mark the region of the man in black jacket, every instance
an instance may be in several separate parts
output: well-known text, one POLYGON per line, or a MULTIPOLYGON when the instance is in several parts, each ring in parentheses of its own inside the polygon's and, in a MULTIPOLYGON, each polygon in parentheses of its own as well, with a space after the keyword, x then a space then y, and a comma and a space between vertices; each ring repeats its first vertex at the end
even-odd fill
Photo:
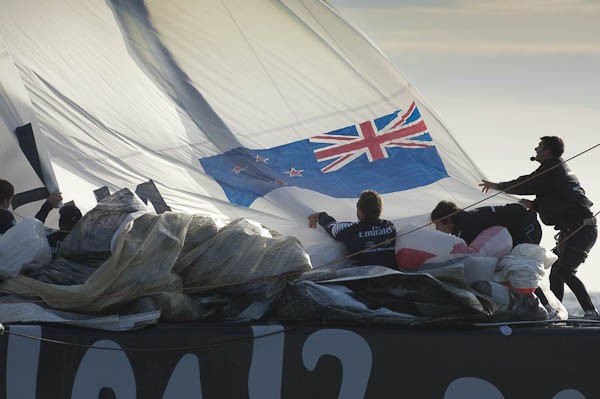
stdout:
MULTIPOLYGON (((9 229, 15 225, 16 221, 13 214, 8 209, 11 205, 14 195, 14 186, 6 180, 0 179, 0 234, 4 234, 9 229)), ((35 216, 35 218, 44 223, 50 211, 55 208, 58 208, 62 198, 61 194, 57 192, 50 194, 35 216)))
POLYGON ((564 283, 568 286, 577 298, 584 311, 584 318, 598 318, 598 313, 583 283, 576 275, 579 265, 584 262, 597 239, 597 230, 596 221, 590 209, 593 204, 586 196, 578 180, 561 158, 564 151, 564 142, 557 136, 543 136, 535 149, 536 153, 534 160, 541 164, 534 172, 510 181, 496 183, 484 180, 480 185, 486 194, 490 188, 520 195, 536 195, 535 201, 522 200, 529 208, 537 211, 543 224, 555 226, 558 231, 556 252, 558 259, 552 266, 550 277, 550 288, 557 298, 562 301, 564 294, 564 283))
POLYGON ((542 231, 535 212, 527 209, 522 204, 510 204, 499 206, 486 206, 467 211, 458 208, 455 203, 448 201, 440 201, 431 213, 431 219, 434 223, 437 230, 452 234, 463 239, 469 245, 484 229, 494 226, 502 226, 507 228, 513 240, 513 246, 523 243, 540 244, 542 231))
POLYGON ((0 234, 4 234, 5 232, 16 224, 16 221, 13 214, 8 210, 11 204, 14 194, 14 188, 12 184, 6 180, 0 179, 0 234))
POLYGON ((55 259, 62 243, 76 224, 82 217, 81 211, 73 204, 66 204, 59 208, 59 230, 52 233, 47 236, 48 241, 52 251, 52 258, 55 259))
MULTIPOLYGON (((40 208, 40 209, 34 217, 44 223, 49 213, 53 209, 60 208, 59 213, 59 230, 52 233, 47 236, 48 241, 52 251, 52 257, 55 258, 62 242, 77 222, 82 216, 81 212, 74 204, 70 204, 60 207, 62 196, 58 191, 50 194, 40 208)), ((14 186, 6 180, 0 179, 0 234, 4 234, 9 229, 15 225, 16 221, 12 213, 8 210, 14 196, 14 186)))
POLYGON ((381 265, 396 269, 395 250, 395 244, 396 230, 394 225, 391 221, 380 219, 382 211, 382 199, 376 191, 367 190, 362 192, 357 203, 357 222, 338 222, 325 212, 311 214, 308 218, 310 227, 315 228, 318 223, 335 239, 344 243, 349 254, 353 254, 352 259, 359 265, 381 265))

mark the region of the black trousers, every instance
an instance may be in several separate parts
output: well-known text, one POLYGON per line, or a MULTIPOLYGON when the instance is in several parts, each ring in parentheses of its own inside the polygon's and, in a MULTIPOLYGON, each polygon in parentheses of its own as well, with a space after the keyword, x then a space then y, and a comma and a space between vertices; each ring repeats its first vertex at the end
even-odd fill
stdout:
POLYGON ((596 309, 583 283, 576 275, 579 266, 584 262, 597 239, 598 232, 596 225, 586 225, 570 237, 566 238, 576 229, 562 229, 557 236, 557 242, 561 244, 555 249, 558 259, 552 266, 550 276, 550 288, 557 298, 562 301, 564 294, 564 283, 568 286, 574 294, 584 311, 596 309))

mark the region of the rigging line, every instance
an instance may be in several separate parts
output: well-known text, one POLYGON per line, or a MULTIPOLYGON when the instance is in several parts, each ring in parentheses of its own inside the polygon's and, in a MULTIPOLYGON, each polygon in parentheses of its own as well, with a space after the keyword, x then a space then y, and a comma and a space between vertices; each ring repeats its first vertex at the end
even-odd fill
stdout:
MULTIPOLYGON (((458 210, 440 219, 434 220, 401 234, 359 251, 349 254, 313 268, 314 270, 335 264, 341 262, 370 249, 376 248, 389 243, 397 239, 413 233, 447 218, 455 215, 462 211, 494 197, 504 192, 520 185, 528 181, 536 178, 594 149, 600 145, 599 143, 547 169, 540 172, 521 182, 507 188, 506 190, 495 193, 464 208, 458 210)), ((301 275, 305 271, 296 271, 273 276, 261 277, 255 279, 219 285, 190 287, 184 287, 181 292, 190 291, 205 291, 214 289, 231 287, 248 284, 271 281, 272 280, 301 275)), ((150 295, 150 293, 139 295, 141 296, 150 295)), ((102 298, 106 296, 99 296, 96 298, 102 298)), ((573 235, 571 233, 567 238, 573 235)))
POLYGON ((533 173, 530 177, 507 188, 503 190, 499 190, 495 193, 462 209, 467 209, 503 193, 507 193, 510 194, 509 191, 527 182, 535 179, 558 167, 563 165, 572 160, 594 149, 600 145, 599 143, 565 160, 563 160, 559 163, 553 166, 538 173, 533 173))
POLYGON ((408 231, 394 238, 390 238, 372 246, 335 260, 312 269, 315 269, 339 262, 348 258, 366 251, 383 245, 391 242, 397 238, 400 238, 436 223, 447 218, 455 215, 464 210, 472 207, 510 190, 538 177, 582 155, 600 146, 600 143, 599 143, 551 167, 531 176, 528 178, 503 190, 499 190, 495 193, 484 198, 437 220, 433 220, 425 224, 408 231))
POLYGON ((317 326, 321 322, 312 321, 301 323, 275 331, 270 332, 255 336, 239 338, 229 340, 225 340, 214 343, 202 345, 175 347, 131 347, 127 346, 118 348, 103 346, 93 346, 86 344, 82 344, 61 340, 39 337, 14 331, 10 331, 10 328, 5 330, 5 334, 13 335, 32 340, 53 344, 72 347, 110 351, 129 352, 156 352, 209 351, 215 350, 221 347, 240 343, 249 342, 275 335, 282 334, 304 327, 317 326))
POLYGON ((586 226, 593 225, 590 223, 594 223, 596 222, 592 220, 599 214, 600 214, 600 210, 592 216, 592 218, 587 219, 586 218, 583 223, 561 240, 556 242, 556 245, 550 250, 553 251, 557 249, 562 245, 569 239, 586 226), (585 220, 590 220, 589 224, 585 222, 585 220))

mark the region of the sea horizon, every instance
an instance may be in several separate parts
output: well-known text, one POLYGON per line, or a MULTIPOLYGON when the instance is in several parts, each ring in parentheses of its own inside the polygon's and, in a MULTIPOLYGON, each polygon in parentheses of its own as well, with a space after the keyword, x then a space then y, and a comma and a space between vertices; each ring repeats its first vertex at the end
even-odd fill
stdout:
MULTIPOLYGON (((575 296, 572 292, 566 290, 563 300, 563 304, 571 317, 575 317, 583 315, 583 311, 577 300, 575 296)), ((593 302, 597 309, 600 309, 600 292, 590 292, 590 296, 593 302)))

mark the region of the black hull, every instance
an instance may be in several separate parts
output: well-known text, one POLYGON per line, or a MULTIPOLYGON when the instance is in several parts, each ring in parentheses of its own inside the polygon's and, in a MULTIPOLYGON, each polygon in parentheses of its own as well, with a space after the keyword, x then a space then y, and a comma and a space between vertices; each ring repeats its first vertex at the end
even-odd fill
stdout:
POLYGON ((501 326, 486 328, 443 328, 411 329, 396 327, 301 324, 257 325, 219 323, 221 324, 161 325, 135 332, 110 332, 51 325, 12 325, 0 339, 0 398, 15 399, 42 398, 272 398, 324 398, 347 397, 389 398, 525 398, 551 398, 563 391, 578 392, 586 398, 600 398, 600 387, 595 363, 600 356, 600 328, 589 327, 501 326))

